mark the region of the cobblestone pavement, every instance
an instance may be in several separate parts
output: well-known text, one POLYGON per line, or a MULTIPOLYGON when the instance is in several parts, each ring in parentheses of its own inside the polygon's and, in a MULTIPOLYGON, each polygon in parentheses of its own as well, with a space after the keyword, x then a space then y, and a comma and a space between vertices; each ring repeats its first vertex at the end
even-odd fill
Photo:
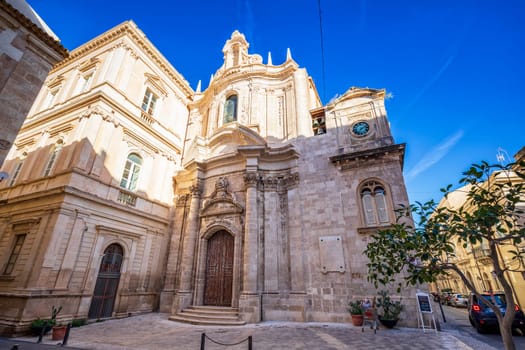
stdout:
MULTIPOLYGON (((247 336, 252 336, 253 350, 278 350, 282 349, 293 350, 385 349, 391 350, 418 349, 432 350, 437 349, 494 349, 472 339, 460 339, 452 332, 438 332, 404 328, 387 329, 381 328, 375 333, 367 327, 363 333, 361 327, 355 327, 348 324, 316 323, 267 322, 236 327, 193 326, 168 320, 168 314, 152 313, 118 320, 110 320, 72 329, 68 344, 71 348, 107 350, 142 349, 146 350, 171 349, 191 350, 200 348, 202 332, 206 334, 205 349, 210 350, 226 349, 231 350, 248 349, 247 336), (224 346, 213 342, 228 344, 240 342, 238 345, 224 346)), ((9 341, 34 341, 34 338, 17 338, 9 341)), ((19 350, 36 349, 36 347, 24 347, 25 343, 21 343, 19 350)), ((58 342, 45 339, 46 344, 55 344, 58 342)), ((0 347, 0 349, 11 349, 7 347, 0 347)))

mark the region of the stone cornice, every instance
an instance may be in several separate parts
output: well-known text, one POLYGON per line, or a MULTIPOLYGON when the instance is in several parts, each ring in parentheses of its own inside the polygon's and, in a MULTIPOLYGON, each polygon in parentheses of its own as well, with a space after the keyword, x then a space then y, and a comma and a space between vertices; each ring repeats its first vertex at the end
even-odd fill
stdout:
MULTIPOLYGON (((161 140, 164 145, 179 154, 183 151, 181 147, 148 125, 139 117, 123 106, 103 91, 97 91, 82 98, 55 108, 31 116, 31 119, 26 120, 21 129, 19 135, 30 130, 59 119, 58 115, 66 116, 63 123, 68 123, 73 120, 88 117, 93 113, 100 115, 105 121, 113 123, 116 127, 122 125, 118 121, 115 114, 108 112, 108 110, 113 110, 117 111, 125 117, 135 122, 143 128, 155 136, 156 139, 161 140), (109 108, 104 108, 94 104, 100 104, 109 108)), ((173 136, 179 138, 177 134, 173 134, 173 136)), ((14 144, 18 145, 17 140, 14 144)))
MULTIPOLYGON (((120 236, 125 236, 129 237, 133 239, 139 239, 142 235, 139 233, 131 232, 128 230, 122 230, 117 228, 101 225, 95 225, 97 232, 108 234, 112 234, 120 236)), ((144 226, 139 228, 145 231, 148 227, 146 226, 144 226)), ((136 223, 134 226, 137 227, 136 223)))
MULTIPOLYGON (((168 224, 168 219, 159 216, 155 214, 145 212, 119 203, 93 194, 69 185, 64 185, 35 192, 27 193, 13 197, 4 194, 13 188, 5 188, 0 191, 0 197, 5 196, 5 199, 0 200, 2 205, 12 205, 20 203, 34 201, 37 199, 48 198, 54 196, 60 196, 69 195, 84 199, 102 205, 109 205, 125 212, 164 224, 168 224)), ((121 188, 117 186, 105 184, 77 169, 72 169, 66 173, 77 173, 110 188, 121 190, 121 188)), ((149 199, 146 196, 134 193, 137 197, 154 205, 165 208, 169 208, 169 205, 155 200, 149 199)), ((15 186, 26 186, 35 183, 42 182, 42 178, 15 186)), ((65 174, 62 173, 52 177, 56 177, 65 174)), ((46 205, 45 209, 49 209, 46 205)))
POLYGON ((281 175, 277 174, 273 174, 265 176, 261 176, 261 180, 264 187, 265 191, 284 191, 297 186, 299 182, 300 177, 298 172, 292 173, 288 172, 281 175))
POLYGON ((126 21, 93 39, 87 43, 74 50, 70 53, 69 57, 58 63, 54 67, 52 72, 68 64, 72 61, 83 57, 90 52, 118 39, 127 36, 139 47, 171 78, 176 82, 181 90, 189 97, 195 93, 188 83, 184 78, 154 46, 140 30, 133 21, 126 21))
POLYGON ((379 226, 375 226, 361 227, 357 228, 357 232, 360 234, 365 235, 370 235, 375 234, 379 231, 381 230, 385 230, 391 228, 391 227, 390 223, 389 225, 379 226))
POLYGON ((380 98, 384 99, 386 95, 386 90, 384 89, 360 88, 356 87, 352 87, 343 94, 343 95, 333 101, 326 106, 327 110, 331 110, 336 105, 346 100, 350 100, 356 98, 363 97, 380 98))
POLYGON ((205 97, 210 94, 215 97, 216 92, 237 81, 245 81, 248 79, 258 78, 283 81, 287 78, 292 77, 294 72, 298 69, 298 65, 294 61, 290 61, 280 66, 267 66, 263 64, 254 64, 230 68, 219 74, 215 77, 208 88, 203 93, 205 97))
POLYGON ((0 10, 4 11, 22 24, 24 28, 28 30, 47 45, 65 59, 68 55, 68 50, 62 46, 60 42, 56 40, 39 27, 29 19, 16 9, 4 0, 0 0, 0 10))
POLYGON ((402 169, 403 166, 405 144, 397 144, 381 147, 360 151, 355 152, 351 152, 329 157, 330 161, 337 166, 342 170, 353 168, 358 166, 364 162, 368 162, 385 156, 391 154, 398 157, 402 169))

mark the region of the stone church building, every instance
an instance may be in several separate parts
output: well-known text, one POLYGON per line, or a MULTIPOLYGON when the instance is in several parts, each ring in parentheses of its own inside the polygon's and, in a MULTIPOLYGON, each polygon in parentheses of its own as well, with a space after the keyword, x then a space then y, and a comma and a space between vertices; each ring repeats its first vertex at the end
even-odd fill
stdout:
MULTIPOLYGON (((50 317, 52 305, 63 307, 59 320, 87 318, 93 320, 157 311, 168 313, 171 320, 204 324, 241 324, 272 320, 349 322, 346 306, 350 299, 376 296, 376 291, 366 279, 367 268, 363 251, 371 233, 394 222, 394 207, 409 204, 402 173, 405 145, 394 143, 384 105, 385 91, 366 88, 351 88, 326 105, 322 104, 311 76, 288 55, 282 64, 264 63, 260 55, 249 53, 245 36, 235 30, 223 47, 224 61, 204 91, 192 89, 186 80, 161 54, 132 21, 121 24, 70 52, 69 57, 53 66, 1 170, 11 175, 0 183, 0 332, 13 335, 26 329, 33 319, 50 317)), ((406 325, 415 322, 414 290, 404 290, 402 297, 407 301, 403 319, 406 325)))

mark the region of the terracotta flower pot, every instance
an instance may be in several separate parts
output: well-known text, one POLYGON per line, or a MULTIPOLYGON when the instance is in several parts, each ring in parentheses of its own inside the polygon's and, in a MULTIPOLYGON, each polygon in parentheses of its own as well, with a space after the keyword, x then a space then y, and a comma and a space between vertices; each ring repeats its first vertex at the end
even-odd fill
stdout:
POLYGON ((52 329, 52 340, 60 340, 64 339, 67 327, 68 326, 54 326, 52 329))
POLYGON ((363 321, 364 317, 363 315, 351 315, 352 320, 352 324, 355 326, 361 326, 363 325, 363 321))

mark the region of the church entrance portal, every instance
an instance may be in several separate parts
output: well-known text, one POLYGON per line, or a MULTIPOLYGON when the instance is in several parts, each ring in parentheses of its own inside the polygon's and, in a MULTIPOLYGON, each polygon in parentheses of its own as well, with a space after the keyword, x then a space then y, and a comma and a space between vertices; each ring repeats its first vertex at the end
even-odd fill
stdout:
POLYGON ((123 256, 123 250, 121 246, 117 244, 112 244, 105 249, 101 263, 99 272, 96 283, 93 297, 88 316, 89 319, 107 318, 112 316, 113 309, 117 290, 120 278, 120 272, 123 256))
POLYGON ((217 306, 231 306, 232 298, 233 270, 234 237, 225 231, 218 231, 208 240, 207 247, 206 272, 205 280, 204 305, 217 306))

